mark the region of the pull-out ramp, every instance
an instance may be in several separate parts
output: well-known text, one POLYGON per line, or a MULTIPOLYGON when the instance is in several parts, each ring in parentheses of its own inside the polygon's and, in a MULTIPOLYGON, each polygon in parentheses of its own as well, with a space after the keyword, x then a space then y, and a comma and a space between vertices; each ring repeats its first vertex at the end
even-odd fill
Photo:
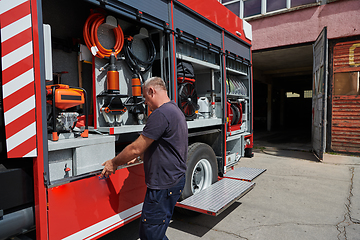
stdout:
POLYGON ((246 182, 228 178, 224 178, 205 189, 176 204, 176 206, 194 211, 199 212, 210 215, 216 216, 222 212, 234 202, 239 199, 251 190, 255 185, 255 183, 246 182))
POLYGON ((257 177, 266 171, 266 169, 249 168, 245 167, 239 167, 241 168, 237 168, 232 171, 230 171, 224 175, 225 178, 229 178, 241 180, 246 181, 252 181, 257 177))
POLYGON ((207 188, 189 197, 182 201, 177 203, 176 206, 179 207, 197 212, 203 213, 209 215, 216 216, 222 212, 227 208, 233 203, 245 195, 255 187, 255 183, 250 182, 265 171, 265 169, 243 168, 237 168, 224 176, 224 178, 213 184, 207 188))

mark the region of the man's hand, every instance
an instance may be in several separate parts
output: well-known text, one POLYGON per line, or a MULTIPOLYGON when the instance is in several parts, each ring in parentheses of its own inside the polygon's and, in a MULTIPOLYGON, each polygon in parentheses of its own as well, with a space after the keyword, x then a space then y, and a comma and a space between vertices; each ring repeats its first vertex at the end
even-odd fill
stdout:
POLYGON ((106 178, 116 171, 117 167, 122 165, 135 163, 136 161, 136 156, 140 156, 143 157, 143 154, 146 149, 151 145, 154 140, 150 138, 146 137, 141 134, 134 142, 129 145, 125 147, 125 149, 112 159, 107 161, 101 165, 105 167, 101 173, 101 178, 106 178))
POLYGON ((105 178, 109 177, 113 172, 114 174, 118 166, 117 165, 113 163, 113 159, 112 159, 110 160, 109 160, 103 163, 102 166, 104 166, 104 168, 102 172, 101 171, 101 176, 99 177, 104 178, 105 178))

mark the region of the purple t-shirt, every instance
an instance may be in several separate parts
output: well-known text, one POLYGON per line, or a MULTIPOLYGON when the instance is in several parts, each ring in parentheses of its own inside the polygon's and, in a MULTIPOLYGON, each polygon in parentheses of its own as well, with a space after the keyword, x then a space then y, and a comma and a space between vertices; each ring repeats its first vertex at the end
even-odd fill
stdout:
POLYGON ((148 187, 152 189, 167 189, 177 184, 181 177, 185 175, 188 143, 188 133, 187 124, 184 115, 173 100, 162 105, 151 113, 143 130, 142 135, 149 138, 153 139, 154 141, 144 153, 144 162, 145 180, 148 187))

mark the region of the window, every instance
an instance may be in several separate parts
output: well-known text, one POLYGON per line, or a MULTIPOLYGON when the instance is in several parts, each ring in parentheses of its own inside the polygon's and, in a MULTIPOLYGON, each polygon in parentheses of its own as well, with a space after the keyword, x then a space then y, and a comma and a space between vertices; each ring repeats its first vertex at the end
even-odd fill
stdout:
POLYGON ((298 6, 312 3, 316 3, 318 1, 314 0, 291 0, 291 7, 294 7, 298 6))
POLYGON ((312 98, 312 90, 304 90, 304 98, 312 98))
POLYGON ((241 18, 245 18, 262 14, 265 14, 284 9, 289 9, 293 7, 319 2, 321 0, 217 0, 225 6, 231 11, 241 18))
POLYGON ((267 8, 266 6, 266 11, 269 12, 278 10, 286 8, 286 0, 267 0, 266 2, 267 8))
POLYGON ((300 97, 300 94, 292 92, 286 92, 286 97, 289 98, 293 98, 300 97))
POLYGON ((239 16, 240 12, 240 2, 234 2, 236 3, 232 3, 225 6, 231 11, 238 16, 239 16))
POLYGON ((244 17, 247 17, 256 15, 261 14, 261 0, 246 0, 248 1, 244 1, 244 17))
POLYGON ((334 95, 355 95, 359 94, 359 72, 347 72, 345 73, 335 73, 334 76, 334 95))

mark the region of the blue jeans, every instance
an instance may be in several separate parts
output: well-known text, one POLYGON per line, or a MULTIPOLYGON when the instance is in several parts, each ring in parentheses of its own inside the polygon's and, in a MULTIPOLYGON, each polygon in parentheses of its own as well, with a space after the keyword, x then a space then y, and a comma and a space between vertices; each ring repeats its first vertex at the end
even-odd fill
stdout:
POLYGON ((181 194, 185 184, 185 175, 175 186, 168 189, 158 190, 151 189, 147 188, 147 190, 142 210, 139 233, 141 240, 166 240, 168 239, 165 235, 168 226, 172 217, 175 205, 179 198, 181 194))

